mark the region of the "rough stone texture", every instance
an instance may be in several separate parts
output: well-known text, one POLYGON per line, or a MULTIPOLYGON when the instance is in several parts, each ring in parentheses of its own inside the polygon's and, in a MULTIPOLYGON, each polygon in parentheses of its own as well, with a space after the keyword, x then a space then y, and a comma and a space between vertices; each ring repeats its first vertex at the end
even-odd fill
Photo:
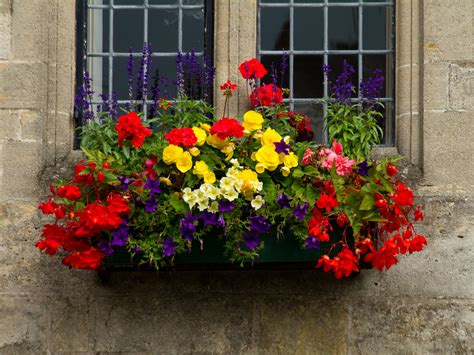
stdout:
MULTIPOLYGON (((65 176, 80 155, 72 151, 72 100, 74 85, 74 0, 0 0, 0 354, 100 354, 273 353, 370 354, 474 353, 474 281, 472 276, 474 244, 474 206, 472 181, 473 73, 473 2, 469 0, 442 1, 400 0, 397 5, 397 146, 409 162, 400 170, 405 179, 420 183, 418 190, 428 216, 419 231, 430 237, 425 252, 402 258, 389 272, 365 271, 356 278, 340 281, 318 271, 232 271, 210 272, 114 273, 108 282, 102 283, 96 274, 65 269, 57 259, 40 255, 34 244, 45 221, 38 213, 37 204, 52 177, 65 176)), ((240 61, 253 56, 255 49, 255 0, 220 1, 216 3, 216 63, 221 73, 219 83, 228 77, 237 82, 236 67, 240 61)), ((231 114, 243 109, 240 101, 231 107, 231 114)), ((394 149, 381 149, 378 155, 393 154, 394 149)))

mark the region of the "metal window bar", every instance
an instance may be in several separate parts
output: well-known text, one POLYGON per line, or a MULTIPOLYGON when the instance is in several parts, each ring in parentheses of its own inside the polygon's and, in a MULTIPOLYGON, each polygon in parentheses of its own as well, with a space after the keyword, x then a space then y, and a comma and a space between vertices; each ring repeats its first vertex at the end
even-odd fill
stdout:
MULTIPOLYGON (((288 3, 275 3, 259 1, 258 14, 257 54, 260 58, 263 55, 281 55, 286 52, 289 56, 289 82, 290 96, 285 100, 293 111, 295 103, 318 103, 323 104, 323 112, 325 115, 326 109, 326 104, 324 98, 297 98, 293 96, 294 88, 294 55, 322 55, 324 64, 329 64, 329 55, 341 54, 350 55, 357 55, 358 67, 358 84, 363 79, 364 59, 364 55, 377 54, 391 55, 390 65, 386 62, 386 71, 385 75, 386 83, 386 87, 390 88, 391 96, 378 98, 377 101, 384 103, 394 103, 394 82, 393 78, 394 72, 394 42, 394 23, 395 5, 393 0, 382 2, 366 2, 366 0, 356 0, 352 2, 333 2, 329 3, 329 0, 319 3, 297 3, 293 0, 289 0, 288 3), (357 7, 358 11, 358 50, 333 50, 329 49, 329 8, 333 7, 357 7), (294 50, 294 8, 322 8, 324 21, 324 35, 323 50, 294 50), (273 8, 289 8, 290 27, 289 30, 289 49, 285 50, 265 50, 261 49, 261 9, 266 7, 273 8), (370 7, 392 9, 391 17, 387 22, 387 37, 388 49, 373 50, 368 50, 363 48, 364 8, 370 7)), ((392 104, 389 110, 386 106, 385 141, 385 145, 389 146, 393 145, 394 119, 394 105, 392 104)), ((324 76, 324 97, 328 97, 329 93, 329 84, 326 76, 324 76)), ((360 102, 360 98, 352 98, 351 102, 356 103, 360 102)), ((324 136, 325 142, 327 144, 327 136, 324 136)))

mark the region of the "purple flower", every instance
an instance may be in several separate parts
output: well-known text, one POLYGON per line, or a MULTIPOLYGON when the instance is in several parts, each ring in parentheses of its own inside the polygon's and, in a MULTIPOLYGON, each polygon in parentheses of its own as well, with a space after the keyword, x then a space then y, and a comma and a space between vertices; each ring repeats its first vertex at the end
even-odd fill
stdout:
POLYGON ((138 254, 142 253, 142 249, 138 246, 135 246, 133 250, 134 254, 138 254))
POLYGON ((225 225, 225 220, 222 214, 220 214, 217 220, 216 226, 222 228, 224 228, 226 224, 225 225))
POLYGON ((197 217, 192 215, 189 211, 186 216, 186 217, 180 219, 180 231, 181 233, 183 238, 187 240, 192 240, 193 236, 196 231, 196 225, 197 217))
POLYGON ((285 51, 284 51, 281 57, 280 62, 280 78, 281 82, 280 83, 280 87, 283 87, 283 83, 285 78, 286 71, 288 67, 288 53, 285 51))
POLYGON ((91 85, 92 83, 91 77, 87 71, 84 71, 83 76, 83 82, 79 90, 79 94, 75 96, 75 107, 76 111, 82 113, 82 118, 83 124, 87 124, 88 121, 94 118, 94 114, 92 104, 92 100, 94 92, 91 85))
POLYGON ((323 71, 327 76, 331 71, 331 69, 329 65, 327 64, 323 64, 323 71))
POLYGON ((174 251, 177 245, 176 241, 175 243, 172 237, 169 237, 169 238, 163 241, 163 255, 166 256, 170 256, 174 255, 174 251))
POLYGON ((373 72, 373 76, 369 77, 366 81, 361 81, 359 87, 359 92, 362 99, 372 107, 374 104, 376 99, 379 95, 383 87, 384 79, 382 75, 382 71, 379 69, 375 69, 373 72))
POLYGON ((307 249, 320 249, 320 244, 319 240, 316 237, 310 236, 309 237, 305 239, 305 245, 307 249))
POLYGON ((250 226, 249 227, 251 231, 254 231, 258 233, 267 233, 271 230, 271 225, 263 216, 259 215, 257 216, 253 216, 249 217, 250 226))
POLYGON ((142 200, 138 195, 135 199, 135 205, 138 207, 142 207, 144 205, 142 200))
POLYGON ((113 116, 112 109, 108 94, 104 93, 103 93, 99 95, 101 98, 102 99, 103 111, 107 112, 111 119, 113 116))
POLYGON ((344 59, 343 65, 343 69, 341 73, 337 78, 331 89, 335 99, 339 104, 348 105, 350 104, 350 101, 354 87, 351 81, 351 77, 355 72, 354 68, 344 59))
POLYGON ((222 213, 226 212, 228 213, 232 211, 235 207, 235 203, 231 201, 225 200, 227 199, 223 199, 219 201, 219 212, 223 212, 222 213))
POLYGON ((291 208, 290 203, 292 199, 291 199, 286 195, 283 193, 279 193, 277 197, 277 201, 280 208, 291 208))
POLYGON ((144 188, 149 189, 149 196, 152 196, 156 194, 160 194, 161 193, 160 182, 159 180, 155 180, 148 178, 144 186, 144 188))
POLYGON ((123 191, 124 191, 128 190, 129 186, 131 183, 130 179, 126 176, 125 175, 118 177, 119 182, 121 183, 121 187, 123 191))
POLYGON ((297 204, 294 208, 294 214, 297 218, 300 221, 304 219, 307 213, 308 207, 309 209, 309 203, 307 202, 305 202, 301 204, 297 204))
POLYGON ((242 240, 248 248, 248 249, 252 250, 256 248, 260 243, 260 240, 257 232, 251 231, 250 231, 246 233, 246 235, 242 240))
POLYGON ((110 243, 114 246, 125 246, 129 237, 129 231, 128 222, 124 220, 117 230, 116 230, 111 233, 112 235, 112 243, 110 243))
POLYGON ((158 202, 156 201, 154 196, 152 196, 146 201, 144 209, 145 211, 150 213, 155 212, 158 205, 158 202))
POLYGON ((365 160, 362 162, 357 164, 358 170, 359 175, 362 176, 368 176, 368 172, 370 167, 369 166, 367 160, 365 160))
POLYGON ((291 146, 285 143, 285 142, 283 139, 279 142, 274 142, 275 147, 275 151, 278 153, 283 153, 286 155, 288 155, 291 148, 291 146))
POLYGON ((109 240, 102 240, 99 244, 97 248, 107 256, 111 255, 114 251, 114 250, 109 240))
POLYGON ((217 223, 217 215, 218 214, 207 211, 202 211, 199 217, 202 221, 204 225, 204 227, 206 227, 210 225, 216 225, 217 223))

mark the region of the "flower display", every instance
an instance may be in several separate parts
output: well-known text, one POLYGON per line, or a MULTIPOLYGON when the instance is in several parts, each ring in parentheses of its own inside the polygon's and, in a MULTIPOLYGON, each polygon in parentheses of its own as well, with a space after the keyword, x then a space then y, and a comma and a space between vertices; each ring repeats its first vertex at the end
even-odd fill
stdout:
MULTIPOLYGON (((343 145, 334 140, 330 148, 313 143, 309 118, 289 110, 283 103, 283 90, 272 84, 257 85, 253 79, 263 79, 268 71, 256 58, 241 64, 239 70, 253 90, 249 100, 252 108, 239 117, 218 117, 207 102, 189 97, 182 91, 174 101, 157 98, 153 108, 155 117, 147 118, 145 113, 136 112, 136 102, 122 115, 100 114, 100 120, 91 118, 83 128, 82 149, 87 159, 76 164, 71 181, 62 180, 52 185, 49 197, 39 205, 40 210, 55 221, 45 225, 36 246, 49 255, 61 254, 65 266, 89 270, 97 269, 113 254, 124 251, 141 262, 150 263, 158 267, 169 265, 182 254, 188 253, 196 240, 206 249, 205 235, 219 238, 230 261, 244 263, 257 259, 270 239, 292 238, 298 242, 302 250, 318 251, 320 256, 314 260, 314 265, 341 278, 359 272, 361 265, 370 265, 379 270, 388 269, 397 263, 399 255, 421 251, 426 244, 426 239, 415 232, 414 223, 423 219, 423 211, 416 205, 414 193, 397 175, 397 169, 393 160, 357 160, 346 155, 343 145)), ((182 67, 196 68, 193 55, 181 55, 177 59, 178 78, 177 85, 184 90, 187 76, 182 67)), ((228 100, 237 87, 228 80, 221 88, 228 100)), ((348 68, 344 79, 337 83, 342 98, 346 99, 348 68)), ((141 96, 154 91, 141 89, 141 96)))

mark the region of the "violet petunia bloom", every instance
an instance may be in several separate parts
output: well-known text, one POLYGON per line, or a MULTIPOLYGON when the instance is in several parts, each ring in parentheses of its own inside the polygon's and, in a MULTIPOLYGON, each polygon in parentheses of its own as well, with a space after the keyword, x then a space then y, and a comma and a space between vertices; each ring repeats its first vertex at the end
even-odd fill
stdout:
POLYGON ((145 211, 150 213, 155 212, 158 205, 158 202, 156 201, 154 196, 153 196, 149 198, 150 199, 146 201, 144 209, 145 211))
POLYGON ((251 231, 254 231, 258 233, 267 233, 271 230, 271 225, 263 216, 259 215, 255 216, 249 217, 250 225, 249 227, 251 231))
POLYGON ((282 153, 286 155, 288 155, 291 148, 291 146, 285 143, 285 142, 283 139, 279 142, 274 142, 275 147, 275 151, 278 153, 282 153))
POLYGON ((128 190, 130 183, 131 185, 131 180, 126 176, 125 175, 118 177, 119 182, 121 183, 121 187, 123 191, 124 191, 128 190))
POLYGON ((214 225, 213 226, 217 224, 217 215, 218 214, 207 211, 203 211, 200 215, 200 219, 201 219, 204 225, 204 227, 206 227, 210 225, 214 225))
POLYGON ((225 221, 225 220, 222 214, 220 214, 217 220, 216 225, 217 227, 224 228, 226 224, 225 221))
POLYGON ((161 193, 160 182, 159 180, 155 180, 148 178, 144 186, 144 188, 149 189, 149 196, 152 196, 156 194, 160 194, 161 193))
POLYGON ((174 255, 174 251, 177 245, 176 241, 175 243, 172 237, 169 238, 163 241, 163 255, 166 256, 170 256, 174 255))
POLYGON ((189 211, 186 216, 186 217, 180 219, 180 231, 182 235, 183 239, 190 240, 190 242, 193 238, 194 234, 196 231, 196 226, 197 216, 193 216, 189 211))
POLYGON ((257 232, 250 231, 248 232, 247 232, 245 237, 242 240, 248 248, 248 249, 252 250, 256 248, 260 243, 260 240, 257 232))
POLYGON ((308 207, 309 209, 309 203, 307 202, 305 202, 301 204, 297 204, 294 208, 294 212, 293 212, 297 219, 301 221, 302 220, 304 219, 307 213, 308 207))
POLYGON ((110 241, 106 240, 102 240, 99 244, 97 248, 107 256, 111 255, 114 251, 110 241))
POLYGON ((279 193, 277 197, 277 201, 280 208, 291 208, 290 203, 293 200, 283 193, 279 193))
POLYGON ((305 239, 305 245, 307 249, 320 249, 320 244, 319 240, 315 237, 313 236, 309 236, 309 237, 305 239))
POLYGON ((365 160, 362 162, 357 164, 358 170, 359 175, 362 176, 368 176, 368 172, 370 167, 369 166, 367 160, 365 160))
POLYGON ((223 199, 219 201, 219 212, 223 212, 222 213, 226 212, 228 213, 232 211, 235 207, 235 203, 231 201, 225 200, 227 199, 223 199))
POLYGON ((112 232, 112 243, 111 241, 112 246, 125 246, 128 240, 129 236, 129 232, 128 221, 124 220, 120 225, 118 229, 112 232))
POLYGON ((138 246, 135 246, 133 250, 134 254, 140 254, 142 253, 142 249, 138 246))

